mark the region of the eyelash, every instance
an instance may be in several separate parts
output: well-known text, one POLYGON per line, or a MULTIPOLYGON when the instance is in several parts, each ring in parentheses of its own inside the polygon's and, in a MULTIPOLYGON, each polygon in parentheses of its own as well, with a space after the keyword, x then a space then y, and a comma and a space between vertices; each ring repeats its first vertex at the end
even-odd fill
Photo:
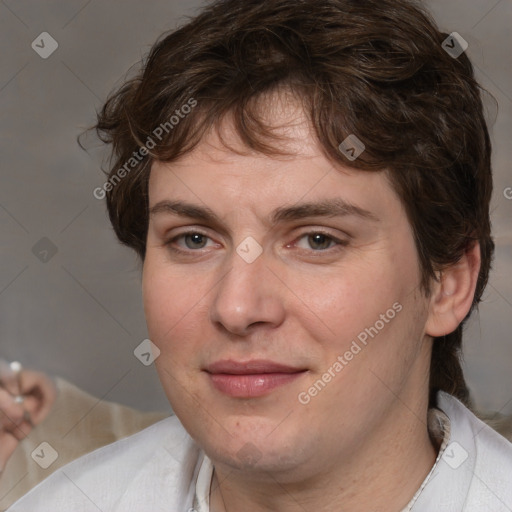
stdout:
MULTIPOLYGON (((317 250, 311 249, 310 252, 319 254, 319 255, 333 252, 333 251, 338 250, 348 245, 348 241, 339 239, 324 231, 320 230, 312 231, 301 234, 296 240, 297 242, 306 237, 317 235, 323 235, 336 245, 327 249, 323 249, 317 250)), ((207 234, 197 230, 184 232, 170 239, 163 244, 166 247, 176 254, 184 254, 199 253, 203 248, 195 250, 191 249, 186 250, 180 249, 172 245, 178 240, 193 235, 200 235, 211 240, 211 239, 207 234)))

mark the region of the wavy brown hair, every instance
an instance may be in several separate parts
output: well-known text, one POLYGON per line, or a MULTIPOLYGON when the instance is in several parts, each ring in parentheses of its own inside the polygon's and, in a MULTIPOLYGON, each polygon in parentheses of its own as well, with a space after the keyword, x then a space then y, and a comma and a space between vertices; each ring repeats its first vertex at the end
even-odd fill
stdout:
MULTIPOLYGON (((406 0, 215 0, 180 28, 162 37, 153 47, 135 77, 128 80, 110 96, 99 115, 96 130, 103 141, 113 145, 108 179, 118 178, 109 185, 106 196, 110 219, 120 241, 132 248, 144 259, 148 224, 148 178, 153 160, 170 162, 191 151, 211 128, 218 128, 221 120, 230 114, 240 137, 248 149, 271 155, 284 154, 276 145, 277 135, 262 119, 265 94, 286 86, 300 98, 323 152, 333 161, 364 171, 386 170, 404 206, 413 230, 422 273, 421 287, 428 297, 432 281, 442 269, 455 263, 476 241, 480 244, 482 262, 471 311, 478 304, 487 283, 494 247, 490 232, 489 206, 492 190, 489 136, 483 112, 481 93, 466 53, 454 59, 441 47, 446 36, 418 3, 406 0), (349 162, 337 147, 351 133, 363 141, 366 149, 356 161, 349 162), (143 148, 147 154, 119 179, 119 169, 143 148), (193 99, 197 106, 171 126, 168 121, 193 99), (154 137, 157 126, 167 126, 160 137, 154 137)), ((463 325, 470 313, 454 332, 434 340, 430 376, 430 405, 434 404, 436 390, 445 390, 468 404, 468 393, 460 362, 463 325)))

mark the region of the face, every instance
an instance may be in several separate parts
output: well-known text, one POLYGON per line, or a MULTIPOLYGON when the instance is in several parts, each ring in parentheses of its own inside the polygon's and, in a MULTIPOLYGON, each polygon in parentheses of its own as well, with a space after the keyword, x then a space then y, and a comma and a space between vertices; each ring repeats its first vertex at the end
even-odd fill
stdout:
MULTIPOLYGON (((414 404, 425 397, 429 353, 425 348, 426 300, 419 289, 420 271, 411 228, 403 209, 384 172, 364 172, 333 164, 323 155, 300 111, 287 103, 273 110, 277 125, 292 120, 283 131, 290 139, 285 148, 294 156, 277 158, 254 153, 239 155, 223 147, 213 133, 177 162, 153 164, 149 183, 150 219, 143 273, 144 303, 150 338, 161 351, 155 365, 173 409, 189 433, 215 462, 237 470, 267 471, 329 471, 338 460, 347 460, 373 437, 403 420, 403 403, 414 404)), ((232 147, 243 148, 227 121, 222 135, 232 147)))

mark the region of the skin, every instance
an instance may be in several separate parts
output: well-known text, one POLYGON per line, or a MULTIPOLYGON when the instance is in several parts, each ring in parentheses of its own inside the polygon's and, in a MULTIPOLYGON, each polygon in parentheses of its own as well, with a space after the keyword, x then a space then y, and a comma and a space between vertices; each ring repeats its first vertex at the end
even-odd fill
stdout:
POLYGON ((15 450, 20 441, 30 434, 33 427, 43 421, 49 413, 56 399, 56 390, 55 385, 49 377, 42 373, 29 370, 21 370, 19 381, 8 369, 8 365, 2 364, 0 375, 1 384, 0 389, 0 471, 5 468, 9 459, 15 450), (24 400, 22 404, 17 403, 14 398, 17 394, 23 396, 24 400))
POLYGON ((291 157, 265 156, 243 148, 228 117, 222 124, 223 138, 230 146, 247 154, 237 154, 223 146, 213 131, 194 150, 173 163, 154 162, 149 183, 150 210, 163 201, 182 201, 211 209, 220 219, 219 225, 161 210, 151 215, 143 273, 144 304, 150 337, 161 351, 156 363, 161 381, 172 406, 183 425, 215 464, 210 502, 211 512, 228 510, 275 511, 396 511, 407 505, 434 463, 438 449, 429 439, 426 425, 429 366, 433 337, 454 330, 470 308, 479 266, 478 245, 454 269, 443 272, 428 298, 420 288, 420 269, 411 226, 385 172, 362 172, 330 162, 321 151, 303 114, 291 95, 279 93, 267 100, 266 118, 290 139, 283 143, 291 157), (222 358, 246 361, 258 357, 309 370, 296 379, 259 398, 232 398, 215 389, 203 367, 222 358), (298 393, 308 390, 351 345, 352 341, 398 301, 403 309, 305 406, 298 401, 298 393), (317 216, 271 224, 268 217, 276 208, 338 198, 371 212, 378 221, 351 215, 332 217, 317 216), (235 250, 250 235, 260 244, 264 252, 250 265, 235 250), (243 446, 256 454, 256 461, 248 461, 238 455, 243 446), (328 238, 307 237, 320 231, 328 238), (205 236, 183 236, 184 232, 201 233, 205 236))

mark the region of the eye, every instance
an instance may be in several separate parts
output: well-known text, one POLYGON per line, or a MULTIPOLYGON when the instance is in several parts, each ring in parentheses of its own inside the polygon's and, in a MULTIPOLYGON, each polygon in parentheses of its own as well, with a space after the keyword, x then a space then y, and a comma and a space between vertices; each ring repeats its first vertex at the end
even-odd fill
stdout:
POLYGON ((333 247, 338 246, 345 246, 348 242, 338 239, 326 233, 320 232, 313 232, 309 233, 306 233, 300 237, 295 245, 303 249, 313 249, 313 251, 318 252, 325 251, 333 247), (305 244, 300 245, 302 240, 305 240, 305 244))
POLYGON ((207 239, 207 237, 200 233, 193 233, 184 235, 185 245, 190 249, 196 249, 205 247, 207 239))
MULTIPOLYGON (((337 248, 348 245, 347 241, 341 240, 327 233, 318 231, 305 233, 297 239, 296 243, 289 244, 304 250, 316 252, 331 252, 330 249, 337 248)), ((182 233, 165 242, 165 246, 177 253, 198 252, 202 249, 210 247, 215 244, 208 235, 198 231, 191 231, 182 233)))
POLYGON ((195 231, 183 233, 169 240, 165 245, 170 247, 173 250, 179 252, 187 252, 187 250, 193 251, 207 247, 207 243, 210 238, 203 233, 195 231), (184 246, 178 242, 183 240, 184 246))

